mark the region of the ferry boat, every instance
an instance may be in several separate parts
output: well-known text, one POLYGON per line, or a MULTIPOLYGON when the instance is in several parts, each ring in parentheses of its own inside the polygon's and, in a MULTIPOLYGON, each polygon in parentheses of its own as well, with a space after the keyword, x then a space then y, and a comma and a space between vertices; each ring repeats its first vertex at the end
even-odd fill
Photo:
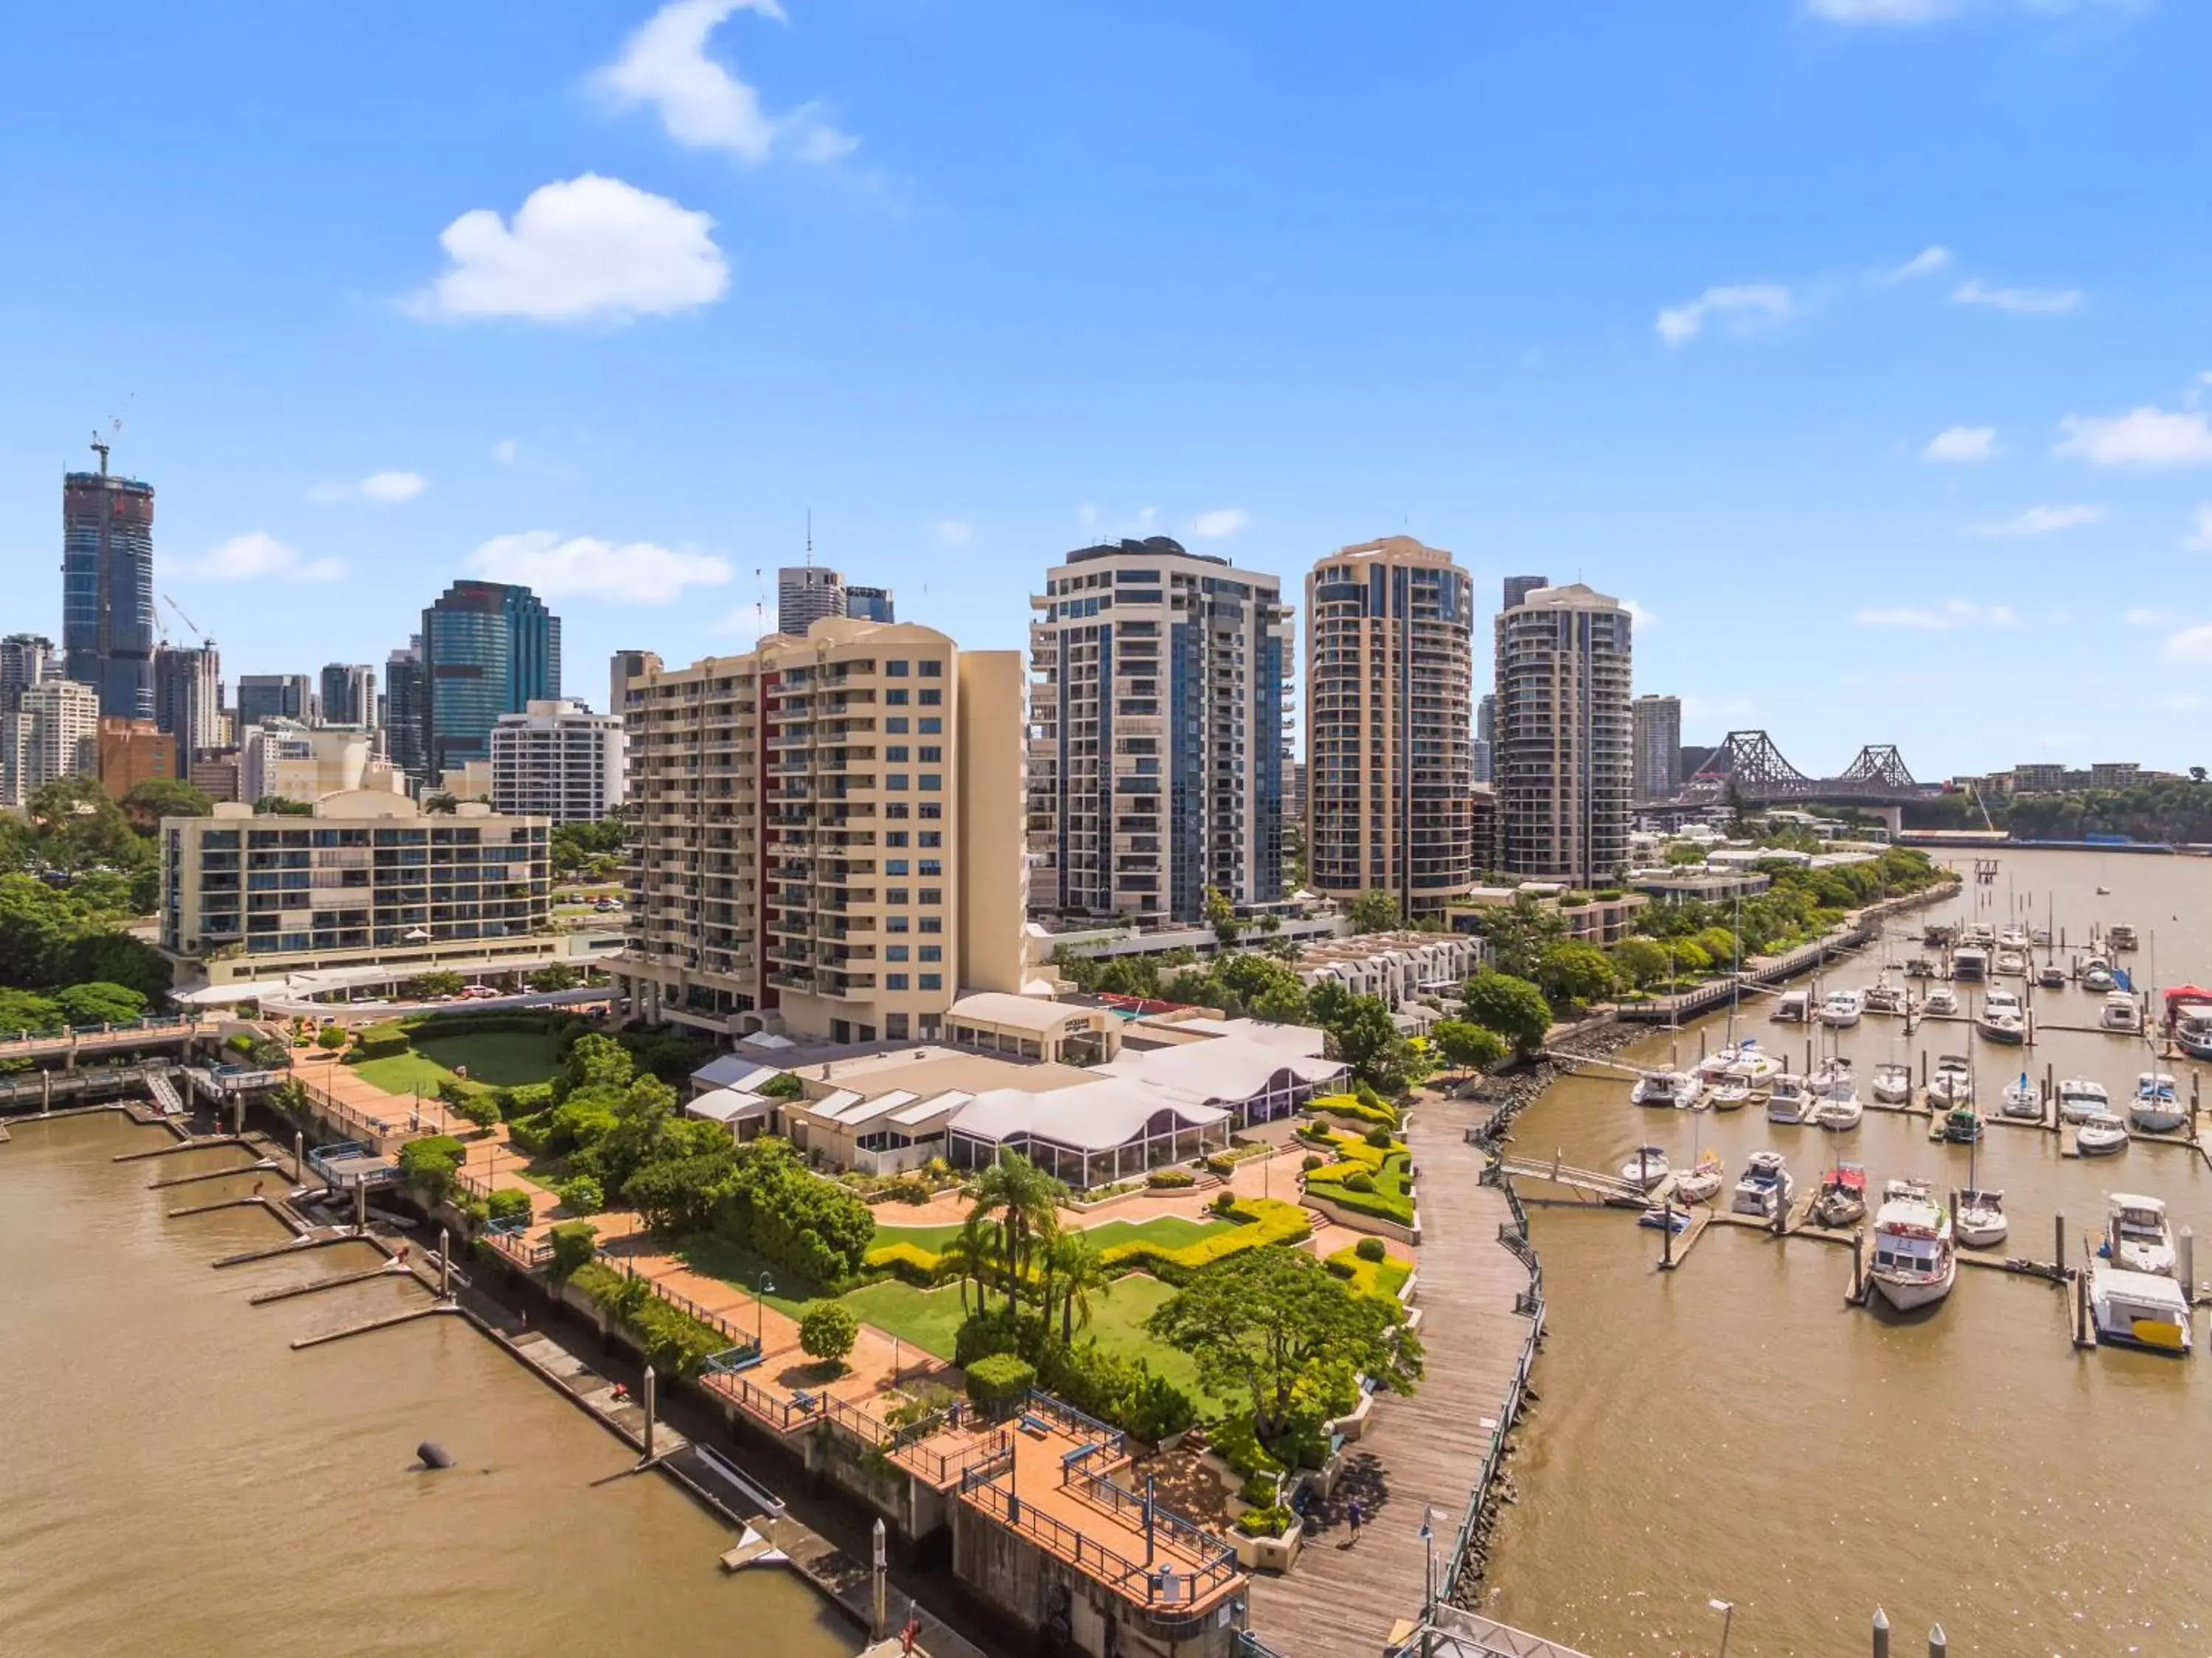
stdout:
POLYGON ((1649 1144, 1638 1147, 1635 1153, 1622 1167, 1620 1175, 1623 1180, 1646 1192, 1652 1190, 1663 1182, 1672 1172, 1667 1155, 1662 1148, 1649 1144))
POLYGON ((1784 1073, 1774 1079, 1766 1101, 1766 1114, 1770 1122, 1791 1125, 1801 1125, 1809 1120, 1815 1102, 1805 1079, 1784 1073))
POLYGON ((1817 1223, 1826 1228, 1835 1228, 1853 1225, 1864 1217, 1866 1211, 1866 1175, 1862 1164, 1840 1161, 1824 1174, 1811 1214, 1817 1223))
POLYGON ((2087 1079, 2070 1078, 2063 1080, 2057 1085, 2057 1103, 2061 1122, 2077 1125, 2093 1118, 2111 1114, 2108 1091, 2100 1084, 2087 1079))
POLYGON ((2171 1278, 2101 1265, 2091 1267, 2087 1295, 2099 1344, 2125 1345, 2186 1356, 2193 1347, 2193 1317, 2186 1291, 2171 1278))
POLYGON ((1927 1088, 1928 1100, 1934 1108, 1946 1108, 1955 1103, 1971 1103, 1975 1096, 1975 1088, 1970 1063, 1964 1056, 1943 1055, 1936 1060, 1934 1072, 1927 1088))
POLYGON ((2113 991, 2117 982, 2109 964, 2100 957, 2092 956, 2082 964, 2080 973, 2080 982, 2082 988, 2094 993, 2101 994, 2113 991))
POLYGON ((1890 984, 1885 978, 1881 978, 1864 992, 1862 999, 1863 1011, 1868 1014, 1901 1015, 1907 1011, 1908 999, 1904 987, 1890 984))
POLYGON ((2122 1119, 2108 1112, 2081 1119, 2075 1128, 2076 1150, 2084 1156, 2112 1155, 2126 1150, 2129 1142, 2128 1130, 2122 1119))
POLYGON ((1811 998, 1809 991, 1796 988, 1779 994, 1771 1015, 1772 1022, 1789 1023, 1805 1023, 1810 1019, 1811 998))
POLYGON ((1833 1027, 1848 1027, 1858 1024, 1864 1007, 1863 999, 1858 991, 1841 991, 1830 993, 1821 1003, 1819 1015, 1821 1023, 1833 1027))
POLYGON ((1954 954, 1952 960, 1952 977, 1955 982, 1978 982, 1987 978, 1990 956, 1987 950, 1977 945, 1960 946, 1954 954))
POLYGON ((1954 1231, 1958 1244, 1970 1248, 1989 1248, 2003 1242, 2008 1233, 2008 1221, 2003 1209, 2003 1194, 2000 1190, 1969 1188, 1960 1190, 1954 1231))
POLYGON ((2000 1106, 2001 1113, 2007 1118, 2033 1121, 2041 1121, 2044 1115, 2044 1098, 2042 1086, 2024 1071, 2014 1081, 2005 1085, 2002 1092, 2000 1106))
POLYGON ((1708 1202, 1719 1192, 1725 1179, 1723 1164, 1717 1151, 1707 1150, 1701 1153, 1694 1169, 1678 1177, 1675 1185, 1675 1197, 1686 1204, 1708 1202))
POLYGON ((1952 1219, 1933 1198, 1927 1181, 1894 1179, 1886 1184, 1875 1225, 1875 1256, 1870 1275, 1873 1288, 1897 1311, 1907 1312, 1935 1303, 1948 1295, 1955 1280, 1956 1265, 1952 1219))
POLYGON ((2131 1034, 2139 1033, 2142 1027, 2142 1010, 2135 997, 2128 991, 2116 988, 2107 993, 2100 1008, 2099 1022, 2101 1029, 2117 1033, 2131 1034))
POLYGON ((2179 1099, 2175 1078, 2171 1074, 2148 1071, 2138 1075, 2135 1094, 2128 1112, 2130 1125, 2139 1131, 2150 1133, 2172 1133, 2186 1126, 2190 1111, 2179 1099))
POLYGON ((1731 1208, 1735 1212, 1755 1216, 1770 1220, 1785 1211, 1794 1195, 1794 1182, 1781 1153, 1761 1149, 1750 1155, 1745 1171, 1735 1185, 1731 1208))
POLYGON ((1630 1096, 1632 1104, 1656 1108, 1687 1109, 1693 1106, 1704 1088, 1699 1076, 1691 1072, 1653 1071, 1642 1076, 1632 1087, 1630 1096))
POLYGON ((1960 1005, 1956 993, 1948 985, 1936 984, 1929 989, 1923 1003, 1923 1014, 1944 1016, 1956 1016, 1960 1005))
POLYGON ((1910 1104, 1912 1092, 1912 1072, 1910 1065, 1903 1061, 1881 1061, 1875 1068, 1871 1089, 1875 1100, 1884 1104, 1910 1104))
POLYGON ((2172 1277, 2176 1268, 2176 1252, 2165 1202, 2154 1197, 2117 1192, 2108 1195, 2108 1221, 2103 1253, 2115 1265, 2129 1271, 2172 1277))
POLYGON ((2105 942, 2110 949, 2116 953, 2132 952, 2139 948, 2136 931, 2132 926, 2124 923, 2115 923, 2106 929, 2105 942))

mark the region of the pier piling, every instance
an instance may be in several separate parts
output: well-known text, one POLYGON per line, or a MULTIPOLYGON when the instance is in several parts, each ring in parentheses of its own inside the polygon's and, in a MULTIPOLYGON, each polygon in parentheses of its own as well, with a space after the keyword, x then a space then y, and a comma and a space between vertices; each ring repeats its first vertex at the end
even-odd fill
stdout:
POLYGON ((1853 1259, 1850 1298, 1851 1304, 1857 1305, 1863 1303, 1865 1294, 1864 1260, 1865 1232, 1863 1226, 1854 1229, 1851 1240, 1853 1259))
POLYGON ((2085 1265, 2075 1275, 2075 1345, 2078 1348, 2087 1348, 2094 1344, 2091 1335, 2088 1299, 2089 1282, 2089 1268, 2085 1265))
POLYGON ((1889 1642, 1890 1624, 1884 1610, 1877 1606, 1872 1623, 1872 1658, 1889 1658, 1889 1642))
POLYGON ((643 1378, 643 1399, 644 1418, 642 1431, 642 1457, 645 1461, 652 1461, 654 1453, 654 1432, 657 1411, 657 1369, 649 1363, 645 1368, 643 1378))
POLYGON ((439 1254, 440 1258, 440 1280, 439 1295, 441 1301, 449 1301, 453 1300, 449 1229, 441 1226, 440 1232, 439 1254))
POLYGON ((2054 1216, 2054 1271, 2057 1276, 2057 1282, 2063 1287, 2066 1256, 2065 1247, 2065 1217, 2062 1210, 2054 1216))
POLYGON ((1948 1652, 1948 1641, 1941 1624, 1931 1626, 1929 1637, 1929 1658, 1945 1658, 1948 1652))
POLYGON ((2185 1295, 2192 1303, 2197 1297, 2197 1283, 2194 1270, 2194 1228, 2185 1226, 2180 1231, 2177 1242, 2177 1261, 2179 1281, 2185 1295))

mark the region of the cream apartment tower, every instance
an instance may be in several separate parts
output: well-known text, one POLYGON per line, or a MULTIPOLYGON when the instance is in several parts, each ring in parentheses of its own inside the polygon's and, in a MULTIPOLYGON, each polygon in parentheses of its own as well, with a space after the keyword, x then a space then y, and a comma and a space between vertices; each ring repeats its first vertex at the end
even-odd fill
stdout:
POLYGON ((1434 913, 1477 881, 1471 793, 1472 592, 1469 576, 1446 552, 1401 535, 1347 547, 1319 561, 1308 576, 1307 815, 1310 886, 1341 900, 1371 889, 1389 892, 1407 916, 1434 913))
POLYGON ((1586 887, 1608 885, 1626 864, 1636 771, 1631 690, 1632 617, 1618 601, 1581 584, 1531 588, 1498 616, 1496 625, 1498 735, 1494 765, 1504 865, 1509 874, 1586 887))
POLYGON ((612 963, 618 994, 637 1015, 732 1035, 760 1031, 839 1043, 934 1038, 963 991, 1020 991, 1026 968, 1023 676, 1018 652, 962 652, 946 635, 922 626, 830 618, 814 621, 805 638, 769 634, 750 653, 650 672, 629 682, 627 716, 634 829, 629 945, 612 963))
POLYGON ((1281 899, 1285 698, 1295 649, 1291 610, 1282 605, 1278 577, 1233 568, 1224 558, 1189 553, 1170 538, 1156 537, 1081 550, 1048 571, 1045 593, 1032 598, 1029 825, 1032 905, 1042 911, 1082 916, 1129 915, 1200 922, 1208 886, 1242 905, 1281 899))

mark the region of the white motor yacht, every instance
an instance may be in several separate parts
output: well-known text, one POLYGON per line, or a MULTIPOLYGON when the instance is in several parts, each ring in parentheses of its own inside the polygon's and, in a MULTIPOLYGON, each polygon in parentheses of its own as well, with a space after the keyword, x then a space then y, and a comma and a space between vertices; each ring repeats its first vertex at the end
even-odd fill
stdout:
POLYGON ((2114 953, 2132 952, 2138 948, 2137 934, 2135 927, 2124 923, 2114 923, 2106 930, 2105 938, 2107 945, 2114 953))
POLYGON ((1819 1012, 1820 1022, 1832 1027, 1847 1027, 1858 1024, 1864 1008, 1863 999, 1858 991, 1839 991, 1829 994, 1822 1001, 1819 1012))
POLYGON ((2100 1265, 2091 1269, 2088 1295, 2099 1344, 2127 1345, 2186 1356, 2192 1350, 2193 1316, 2186 1290, 2171 1278, 2100 1265))
POLYGON ((1952 1218, 1934 1199, 1927 1181, 1894 1179, 1886 1184, 1881 1204, 1875 1216, 1874 1258, 1870 1275, 1873 1289, 1897 1311, 1910 1312, 1947 1297, 1955 1280, 1956 1265, 1952 1218))
POLYGON ((2087 1079, 2069 1078, 2059 1082, 2057 1091, 2059 1114, 2063 1123, 2077 1125, 2092 1119, 2110 1114, 2110 1099, 2107 1090, 2100 1084, 2087 1079))
POLYGON ((1840 1131, 1856 1127, 1863 1116, 1863 1106, 1857 1095, 1854 1074, 1849 1059, 1838 1056, 1825 1063, 1808 1085, 1814 1101, 1810 1119, 1825 1129, 1840 1131))
POLYGON ((2030 942, 2030 936, 2027 929, 2016 922, 2006 925, 1996 936, 1996 942, 2000 948, 2025 949, 2030 942))
POLYGON ((2003 1242, 2008 1233, 2008 1221, 2003 1209, 2003 1193, 1997 1190, 1966 1188, 1960 1191, 1954 1231, 1958 1243, 1969 1248, 1990 1248, 2003 1242))
POLYGON ((2076 1150, 2082 1155, 2106 1155, 2125 1151, 2129 1143, 2128 1129, 2122 1119, 2108 1112, 2082 1119, 2075 1129, 2076 1150))
POLYGON ((2027 958, 2023 949, 2010 948, 2000 948, 1994 959, 1993 971, 1997 976, 2015 978, 2025 977, 2027 969, 2027 958))
POLYGON ((1977 1030, 1984 1039, 2005 1045, 2018 1045, 2025 1039, 2025 1015, 2019 997, 2008 991, 1992 989, 1986 996, 1975 1021, 1977 1030))
POLYGON ((1890 984, 1884 975, 1865 991, 1863 997, 1863 1009, 1866 1014, 1901 1015, 1908 1011, 1908 994, 1903 986, 1890 984))
POLYGON ((2140 1131, 2162 1134, 2173 1132, 2186 1126, 2190 1108, 2179 1099, 2175 1078, 2171 1074, 2148 1071, 2140 1074, 2128 1114, 2130 1125, 2140 1131))
POLYGON ((2100 994, 2109 992, 2116 987, 2116 980, 2109 964, 2101 958, 2094 956, 2084 961, 2080 972, 2080 982, 2083 990, 2100 994))
POLYGON ((2108 1196, 2108 1222, 2103 1253, 2114 1265, 2130 1271, 2171 1277, 2176 1267, 2176 1252, 2165 1202, 2154 1197, 2115 1192, 2108 1196))
POLYGON ((1705 1099, 1713 1110, 1726 1112, 1740 1109, 1750 1100, 1753 1091, 1750 1082, 1729 1075, 1711 1087, 1705 1099))
POLYGON ((1781 1153, 1769 1150, 1753 1152, 1735 1188, 1732 1207, 1733 1211, 1771 1219, 1786 1210, 1794 1195, 1794 1182, 1781 1153))
POLYGON ((1963 937, 1965 943, 1986 948, 1993 947, 1996 942, 1996 935, 1992 926, 1986 923, 1976 923, 1966 927, 1963 937))
POLYGON ((1990 958, 1988 950, 1976 944, 1960 947, 1954 954, 1952 960, 1952 977, 1958 982, 1978 982, 1987 978, 1990 958))
POLYGON ((1704 1089, 1701 1078, 1691 1072, 1652 1071, 1642 1076, 1632 1087, 1630 1098, 1632 1104, 1656 1108, 1691 1109, 1704 1089))
POLYGON ((2054 962, 2047 962, 2038 972, 2036 976, 2038 984, 2045 989, 2063 989, 2067 982, 2065 972, 2054 962))
POLYGON ((1912 1094, 1912 1072, 1910 1064, 1900 1061, 1890 1060, 1878 1063, 1874 1070, 1871 1091, 1875 1100, 1886 1104, 1909 1104, 1912 1094))
POLYGON ((1766 1114, 1771 1122, 1785 1125, 1801 1125, 1809 1120, 1815 1101, 1804 1078, 1785 1074, 1774 1078, 1767 1100, 1766 1114))
POLYGON ((1811 997, 1809 991, 1796 989, 1783 992, 1778 997, 1771 1015, 1771 1021, 1785 1023, 1804 1023, 1809 1020, 1811 1009, 1811 997))
POLYGON ((2006 1084, 2002 1091, 2000 1110, 2004 1117, 2039 1122, 2044 1117, 2044 1096, 2041 1085, 2023 1070, 2018 1078, 2006 1084))
POLYGON ((1634 1154, 1622 1167, 1620 1173, 1622 1179, 1647 1192, 1666 1180, 1672 1170, 1667 1155, 1662 1148, 1648 1144, 1638 1147, 1634 1154))
POLYGON ((2175 1043, 2191 1058, 2212 1059, 2212 1007, 2201 1003, 2180 1002, 2171 1006, 2168 1015, 2175 1043))
POLYGON ((2101 1029, 2117 1033, 2131 1034, 2140 1033, 2142 1027, 2142 1009, 2134 997, 2128 991, 2117 988, 2106 993, 2100 1011, 2099 1023, 2101 1029))
POLYGON ((1725 1069, 1724 1075, 1756 1085, 1764 1083, 1784 1070, 1783 1061, 1760 1046, 1755 1039, 1746 1037, 1735 1045, 1735 1058, 1725 1069))
POLYGON ((1960 1005, 1956 992, 1948 985, 1936 984, 1929 989, 1923 1003, 1923 1014, 1948 1017, 1958 1015, 1960 1005))
POLYGON ((1970 1061, 1963 1056, 1943 1055, 1936 1060, 1933 1074, 1927 1086, 1929 1103, 1936 1109, 1946 1109, 1956 1104, 1972 1104, 1976 1094, 1970 1061))

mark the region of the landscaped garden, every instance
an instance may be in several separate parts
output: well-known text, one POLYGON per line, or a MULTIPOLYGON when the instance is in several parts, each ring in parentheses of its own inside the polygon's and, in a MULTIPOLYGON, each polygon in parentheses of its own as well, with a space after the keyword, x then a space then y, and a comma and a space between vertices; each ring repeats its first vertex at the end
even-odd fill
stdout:
POLYGON ((532 1021, 529 1028, 468 1030, 441 1033, 434 1028, 405 1030, 398 1050, 349 1062, 357 1074, 374 1086, 397 1095, 436 1096, 449 1082, 477 1091, 490 1088, 525 1086, 548 1082, 559 1069, 562 1061, 556 1039, 541 1021, 532 1021))
POLYGON ((1410 1228, 1414 1219, 1410 1156, 1403 1143, 1379 1127, 1363 1137, 1322 1129, 1308 1129, 1301 1137, 1320 1155, 1334 1159, 1306 1171, 1307 1192, 1352 1212, 1410 1228))

